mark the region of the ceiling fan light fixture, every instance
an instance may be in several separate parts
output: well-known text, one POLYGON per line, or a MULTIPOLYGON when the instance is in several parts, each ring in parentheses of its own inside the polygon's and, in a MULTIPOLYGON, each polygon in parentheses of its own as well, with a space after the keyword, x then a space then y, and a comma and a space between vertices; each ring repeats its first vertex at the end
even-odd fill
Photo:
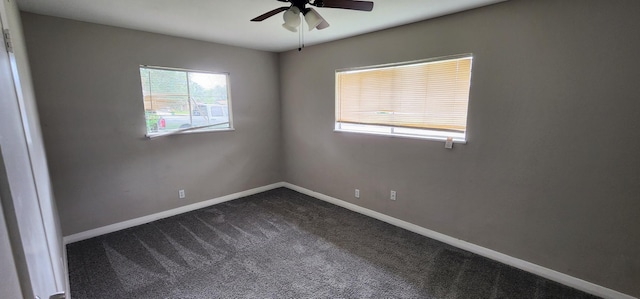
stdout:
POLYGON ((286 29, 293 32, 297 32, 297 26, 298 28, 301 22, 299 14, 300 14, 300 9, 295 6, 293 6, 283 13, 284 24, 281 25, 286 29))
POLYGON ((310 31, 312 30, 322 23, 325 20, 312 8, 311 8, 307 10, 307 11, 304 15, 305 20, 308 25, 310 31))
POLYGON ((327 21, 323 19, 323 20, 316 28, 319 30, 321 30, 329 27, 330 25, 327 21))

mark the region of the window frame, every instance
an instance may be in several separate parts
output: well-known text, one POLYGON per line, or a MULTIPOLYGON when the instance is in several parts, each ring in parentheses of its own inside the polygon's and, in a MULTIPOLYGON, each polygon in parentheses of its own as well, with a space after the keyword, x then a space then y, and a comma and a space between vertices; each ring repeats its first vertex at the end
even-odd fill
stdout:
MULTIPOLYGON (((228 119, 229 127, 225 128, 206 129, 216 125, 209 125, 192 127, 181 129, 177 129, 166 132, 149 133, 146 122, 146 111, 144 108, 144 93, 142 94, 143 104, 143 108, 145 123, 145 131, 146 129, 145 138, 152 139, 159 137, 174 135, 190 134, 235 131, 233 120, 232 107, 231 87, 230 72, 219 72, 200 70, 171 67, 145 65, 138 65, 138 75, 140 79, 141 92, 143 92, 142 83, 143 85, 142 79, 140 76, 140 71, 142 68, 189 73, 198 73, 220 75, 224 75, 226 78, 227 104, 228 110, 228 119)), ((193 111, 188 112, 193 114, 193 111)))
POLYGON ((366 134, 392 137, 409 138, 438 141, 446 141, 450 138, 452 138, 453 143, 466 144, 468 135, 468 116, 469 104, 471 97, 471 89, 473 73, 473 65, 474 55, 471 53, 460 54, 436 57, 424 59, 393 63, 338 69, 335 72, 335 100, 334 107, 335 111, 334 126, 334 132, 347 133, 366 134), (369 71, 397 67, 442 62, 453 60, 465 59, 467 58, 471 59, 471 63, 469 71, 469 95, 467 99, 467 113, 464 132, 456 132, 441 130, 401 127, 403 126, 366 124, 344 123, 338 121, 340 117, 339 73, 363 71, 369 71))

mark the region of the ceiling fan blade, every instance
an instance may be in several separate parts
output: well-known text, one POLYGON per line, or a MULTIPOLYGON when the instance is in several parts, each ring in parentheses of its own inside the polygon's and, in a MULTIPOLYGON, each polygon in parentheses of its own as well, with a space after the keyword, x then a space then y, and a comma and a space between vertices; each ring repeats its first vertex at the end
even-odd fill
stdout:
POLYGON ((254 22, 259 22, 264 20, 283 11, 285 11, 289 9, 289 7, 280 7, 259 16, 253 19, 250 20, 254 22))
POLYGON ((312 5, 319 7, 337 8, 357 10, 364 11, 372 11, 374 4, 373 2, 369 1, 342 0, 316 0, 312 5))

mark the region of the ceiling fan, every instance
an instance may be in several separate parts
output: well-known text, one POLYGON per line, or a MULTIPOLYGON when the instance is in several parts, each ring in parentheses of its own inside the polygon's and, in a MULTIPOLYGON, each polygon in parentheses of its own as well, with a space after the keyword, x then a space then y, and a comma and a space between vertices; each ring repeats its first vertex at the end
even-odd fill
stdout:
POLYGON ((306 8, 307 4, 317 7, 321 7, 347 9, 363 11, 372 11, 374 3, 370 1, 344 0, 315 0, 311 3, 310 0, 276 0, 282 2, 288 2, 292 3, 289 7, 283 6, 270 11, 250 20, 254 22, 260 22, 281 12, 285 12, 283 16, 285 22, 282 27, 293 32, 297 32, 297 28, 300 24, 300 19, 299 14, 302 13, 307 23, 310 31, 317 27, 318 31, 329 27, 329 23, 313 8, 306 8))

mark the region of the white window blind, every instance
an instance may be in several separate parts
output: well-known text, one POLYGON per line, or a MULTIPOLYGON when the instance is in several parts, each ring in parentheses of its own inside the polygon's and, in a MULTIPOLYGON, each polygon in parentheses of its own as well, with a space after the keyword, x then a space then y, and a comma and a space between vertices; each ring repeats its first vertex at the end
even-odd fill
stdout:
MULTIPOLYGON (((402 129, 419 129, 417 130, 388 130, 392 135, 394 131, 413 132, 424 130, 439 131, 434 135, 447 136, 447 131, 458 137, 466 131, 467 113, 471 75, 472 55, 462 55, 457 57, 395 65, 340 71, 336 72, 336 128, 351 128, 355 125, 378 126, 402 129)), ((429 136, 429 133, 421 132, 416 134, 429 136)))

